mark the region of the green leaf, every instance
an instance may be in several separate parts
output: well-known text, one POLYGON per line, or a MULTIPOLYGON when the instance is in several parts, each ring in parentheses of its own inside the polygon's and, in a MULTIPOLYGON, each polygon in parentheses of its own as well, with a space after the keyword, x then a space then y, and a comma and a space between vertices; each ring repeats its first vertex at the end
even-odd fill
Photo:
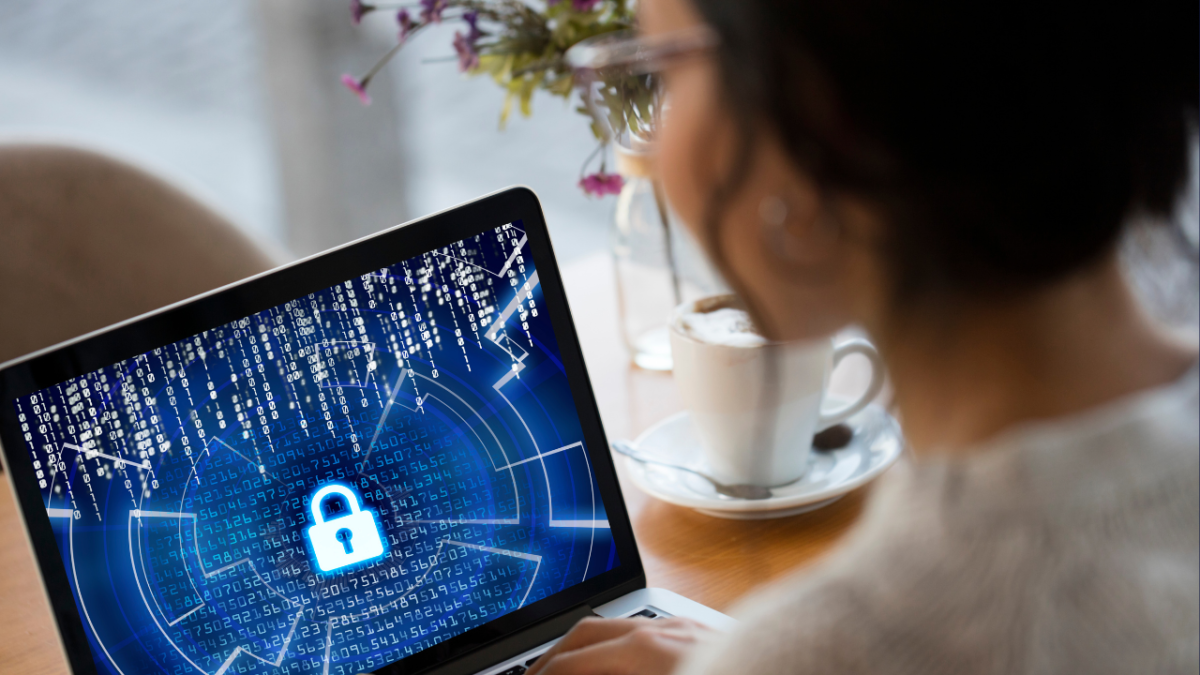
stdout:
POLYGON ((499 129, 504 131, 509 117, 511 113, 513 96, 511 92, 505 94, 500 114, 499 123, 499 129))

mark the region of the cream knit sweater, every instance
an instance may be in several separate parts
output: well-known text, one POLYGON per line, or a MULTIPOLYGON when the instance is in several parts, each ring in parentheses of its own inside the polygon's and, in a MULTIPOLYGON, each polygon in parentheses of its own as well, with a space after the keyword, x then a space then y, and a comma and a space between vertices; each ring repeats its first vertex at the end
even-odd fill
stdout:
POLYGON ((678 675, 850 673, 906 674, 1079 673, 1197 673, 1200 667, 1200 446, 1197 367, 1178 381, 1080 415, 1016 429, 960 458, 900 463, 878 482, 862 520, 843 545, 817 566, 754 594, 732 612, 742 620, 735 631, 697 650, 677 671, 678 675))

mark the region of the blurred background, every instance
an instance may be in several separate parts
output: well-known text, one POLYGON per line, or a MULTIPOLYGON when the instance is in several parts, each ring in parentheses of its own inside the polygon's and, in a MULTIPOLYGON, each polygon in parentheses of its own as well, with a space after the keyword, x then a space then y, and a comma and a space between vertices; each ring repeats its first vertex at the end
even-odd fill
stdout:
POLYGON ((459 74, 451 45, 453 26, 418 35, 372 83, 373 105, 364 108, 337 80, 342 73, 361 74, 397 40, 393 12, 379 12, 352 26, 347 0, 257 0, 214 3, 191 0, 99 0, 88 3, 40 0, 28 3, 0 3, 0 140, 49 140, 73 142, 117 155, 172 180, 222 213, 283 259, 306 255, 513 184, 527 184, 541 196, 557 251, 567 261, 606 248, 613 199, 589 199, 577 189, 580 165, 596 146, 584 120, 565 101, 539 93, 530 120, 513 114, 505 131, 497 129, 503 94, 495 85, 459 74))
MULTIPOLYGON (((341 73, 361 74, 397 40, 393 12, 376 12, 354 27, 346 0, 249 0, 242 2, 103 0, 0 3, 0 140, 49 140, 73 142, 118 155, 169 179, 211 205, 283 260, 307 255, 512 184, 527 184, 541 196, 558 255, 566 263, 607 249, 614 200, 586 198, 576 187, 581 164, 596 146, 583 119, 568 102, 538 92, 530 120, 515 113, 504 131, 497 128, 503 93, 492 83, 459 75, 451 46, 454 25, 418 35, 372 83, 373 106, 364 107, 337 82, 341 73)), ((1170 234, 1135 234, 1125 246, 1140 291, 1154 311, 1176 325, 1197 330, 1197 271, 1170 234)), ((1200 227, 1197 181, 1195 146, 1190 191, 1180 202, 1181 230, 1194 250, 1200 227)))

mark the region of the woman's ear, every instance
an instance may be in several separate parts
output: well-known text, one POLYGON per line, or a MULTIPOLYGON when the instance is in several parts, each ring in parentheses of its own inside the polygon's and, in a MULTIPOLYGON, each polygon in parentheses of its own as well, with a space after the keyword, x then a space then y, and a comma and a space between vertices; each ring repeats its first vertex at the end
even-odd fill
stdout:
POLYGON ((878 258, 871 246, 861 246, 862 209, 848 208, 853 198, 821 189, 812 177, 789 161, 774 138, 760 138, 742 186, 725 211, 718 236, 731 285, 749 300, 757 321, 770 338, 782 340, 810 339, 832 333, 851 323, 863 323, 862 311, 877 304, 878 258))
POLYGON ((831 282, 838 274, 842 229, 835 198, 830 192, 821 188, 813 178, 789 162, 775 138, 763 138, 756 149, 749 174, 734 210, 739 216, 741 236, 750 238, 756 243, 760 262, 776 274, 780 283, 809 286, 831 282))
POLYGON ((777 265, 790 268, 799 276, 814 278, 822 275, 822 268, 828 268, 835 254, 840 231, 840 226, 829 199, 811 180, 794 180, 771 191, 759 200, 757 211, 760 239, 765 255, 777 265))

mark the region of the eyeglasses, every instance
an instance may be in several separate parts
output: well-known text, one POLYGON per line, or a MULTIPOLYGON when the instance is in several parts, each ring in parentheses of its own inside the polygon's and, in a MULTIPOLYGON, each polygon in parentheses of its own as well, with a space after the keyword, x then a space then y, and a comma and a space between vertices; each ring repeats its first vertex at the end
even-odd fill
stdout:
POLYGON ((700 25, 662 35, 640 36, 629 30, 603 34, 580 42, 567 51, 565 58, 574 72, 575 82, 580 91, 584 106, 593 118, 593 132, 599 139, 633 150, 644 150, 653 143, 668 105, 662 91, 662 71, 679 61, 713 49, 718 46, 719 40, 715 32, 707 26, 700 25))

